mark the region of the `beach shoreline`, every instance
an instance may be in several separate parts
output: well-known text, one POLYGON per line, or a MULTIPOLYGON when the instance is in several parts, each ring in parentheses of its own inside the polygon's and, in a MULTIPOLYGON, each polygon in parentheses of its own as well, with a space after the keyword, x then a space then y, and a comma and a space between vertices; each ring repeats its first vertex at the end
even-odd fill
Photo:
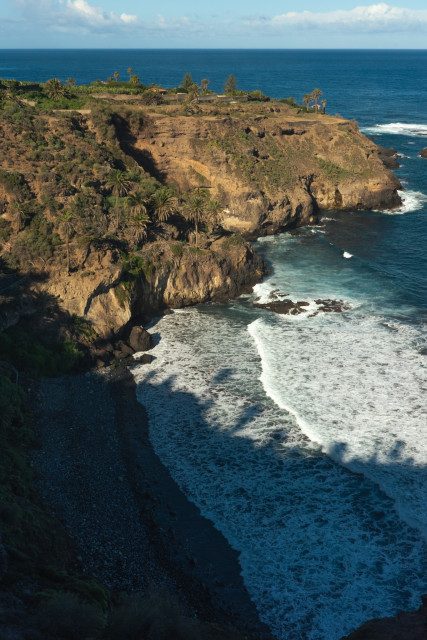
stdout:
POLYGON ((112 589, 129 593, 147 593, 163 590, 178 600, 185 614, 221 627, 225 632, 217 637, 270 639, 272 635, 261 621, 243 583, 238 556, 212 522, 203 517, 195 505, 188 501, 154 451, 149 439, 149 426, 146 411, 136 398, 136 385, 130 369, 121 365, 115 369, 43 380, 40 385, 37 406, 37 435, 40 447, 33 456, 40 492, 55 514, 63 523, 76 544, 84 572, 92 575, 112 589))

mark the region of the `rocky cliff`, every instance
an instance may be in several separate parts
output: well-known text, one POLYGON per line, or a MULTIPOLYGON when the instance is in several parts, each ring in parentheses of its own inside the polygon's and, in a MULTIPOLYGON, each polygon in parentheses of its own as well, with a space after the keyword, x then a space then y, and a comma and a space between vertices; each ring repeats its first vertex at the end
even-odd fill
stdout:
POLYGON ((276 102, 274 106, 244 105, 229 106, 226 118, 223 112, 213 116, 214 109, 207 109, 191 117, 183 116, 175 107, 161 113, 155 111, 144 113, 137 128, 118 128, 122 147, 142 164, 184 189, 206 187, 223 205, 221 223, 226 230, 242 233, 250 238, 316 222, 318 210, 392 208, 400 204, 398 179, 385 168, 375 144, 359 132, 357 122, 315 113, 306 113, 276 102))
POLYGON ((67 309, 69 313, 87 319, 100 337, 111 337, 132 319, 146 318, 167 308, 178 308, 200 302, 224 300, 250 290, 262 277, 266 270, 265 264, 249 244, 234 236, 216 241, 209 249, 202 249, 179 242, 158 241, 145 246, 137 255, 122 261, 118 252, 110 250, 105 252, 94 251, 87 256, 84 269, 66 276, 62 271, 52 270, 46 282, 39 285, 56 299, 60 307, 67 309))
POLYGON ((398 179, 383 165, 377 147, 359 132, 357 124, 338 117, 309 113, 279 102, 196 106, 186 107, 167 105, 157 107, 111 106, 94 101, 91 109, 81 113, 42 113, 27 105, 12 103, 0 110, 0 258, 10 271, 42 273, 35 288, 54 297, 65 312, 87 319, 100 337, 119 331, 135 314, 142 315, 168 307, 175 307, 239 295, 261 278, 266 268, 245 240, 316 222, 320 210, 393 207, 400 204, 398 179), (195 218, 187 215, 192 196, 199 195, 203 192, 198 234, 195 218), (207 203, 216 207, 214 219, 208 215, 207 203), (158 208, 166 204, 167 216, 158 208))

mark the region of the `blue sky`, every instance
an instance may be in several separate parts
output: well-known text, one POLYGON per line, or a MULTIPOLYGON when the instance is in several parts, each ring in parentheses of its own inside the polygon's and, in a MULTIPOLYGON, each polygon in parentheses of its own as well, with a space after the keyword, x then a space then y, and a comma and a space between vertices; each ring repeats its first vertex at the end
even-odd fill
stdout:
POLYGON ((108 0, 0 0, 0 48, 186 48, 427 48, 427 0, 396 0, 396 4, 353 0, 271 0, 264 2, 257 0, 218 0, 204 4, 191 0, 172 1, 108 0))

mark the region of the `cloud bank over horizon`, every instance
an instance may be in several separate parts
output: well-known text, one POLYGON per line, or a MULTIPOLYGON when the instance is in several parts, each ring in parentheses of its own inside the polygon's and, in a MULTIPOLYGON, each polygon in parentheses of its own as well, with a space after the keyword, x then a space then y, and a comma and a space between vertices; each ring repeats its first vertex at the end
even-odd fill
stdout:
MULTIPOLYGON (((95 46, 102 38, 116 36, 117 42, 114 46, 148 46, 177 46, 178 42, 188 47, 200 45, 214 47, 233 46, 252 48, 259 46, 282 47, 284 37, 288 47, 307 47, 307 37, 315 35, 317 40, 316 46, 340 47, 344 41, 350 47, 366 46, 370 36, 402 35, 401 43, 393 46, 403 48, 413 41, 411 35, 427 33, 427 9, 412 9, 388 5, 384 2, 351 8, 325 11, 292 11, 271 16, 260 14, 250 16, 226 15, 212 15, 204 18, 197 14, 177 16, 167 16, 161 13, 154 17, 145 17, 141 8, 140 15, 128 12, 108 11, 99 5, 100 0, 8 0, 15 13, 10 16, 0 15, 0 29, 2 36, 7 35, 7 46, 37 46, 37 35, 33 27, 38 26, 38 37, 42 46, 54 46, 59 34, 73 36, 79 40, 75 46, 84 46, 92 38, 91 46, 95 46), (24 35, 32 31, 31 45, 27 45, 23 40, 24 35), (12 37, 17 41, 14 45, 11 41, 12 37)), ((126 1, 117 6, 125 9, 126 1)))

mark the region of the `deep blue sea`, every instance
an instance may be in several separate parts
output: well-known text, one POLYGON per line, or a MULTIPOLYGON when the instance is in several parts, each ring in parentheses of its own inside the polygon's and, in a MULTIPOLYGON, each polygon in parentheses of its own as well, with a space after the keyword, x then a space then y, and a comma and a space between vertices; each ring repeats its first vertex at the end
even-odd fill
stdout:
POLYGON ((400 155, 403 205, 398 211, 327 212, 321 225, 260 240, 257 246, 273 271, 251 294, 225 304, 207 304, 177 312, 158 321, 151 330, 159 339, 153 364, 135 369, 139 397, 148 409, 152 445, 186 494, 239 551, 244 582, 262 617, 279 638, 297 640, 337 640, 369 618, 391 615, 402 609, 418 609, 421 594, 427 593, 427 438, 426 385, 427 255, 427 161, 418 156, 427 143, 427 51, 0 51, 0 77, 43 80, 73 76, 80 83, 108 77, 116 70, 124 77, 130 65, 144 83, 157 82, 166 87, 177 85, 187 71, 198 81, 205 76, 218 91, 229 73, 234 73, 241 89, 260 89, 272 97, 301 97, 316 87, 322 88, 329 112, 357 119, 362 130, 384 146, 394 146, 400 155), (272 294, 310 302, 307 313, 289 317, 252 307, 255 299, 268 300, 272 294), (315 313, 317 298, 344 300, 352 308, 342 313, 315 313))

